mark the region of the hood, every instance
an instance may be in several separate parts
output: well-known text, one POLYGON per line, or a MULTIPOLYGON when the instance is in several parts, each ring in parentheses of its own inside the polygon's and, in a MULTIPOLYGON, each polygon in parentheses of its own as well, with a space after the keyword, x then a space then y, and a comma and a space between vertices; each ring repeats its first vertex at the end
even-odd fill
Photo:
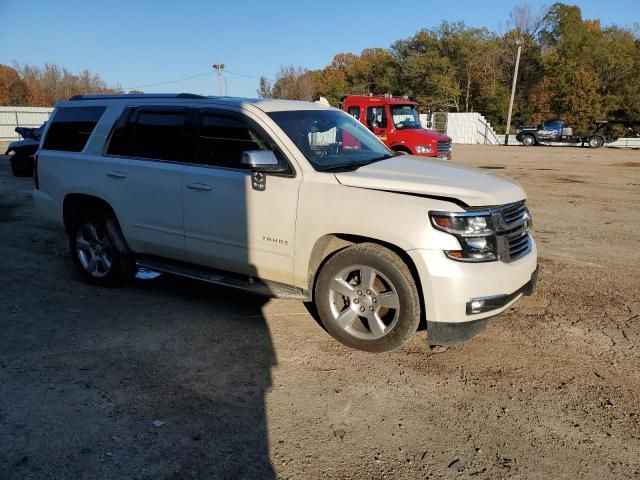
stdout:
POLYGON ((411 137, 414 142, 418 138, 423 137, 426 139, 438 141, 445 141, 450 142, 451 138, 448 136, 443 134, 436 131, 421 128, 417 129, 396 129, 395 134, 401 136, 411 137))
POLYGON ((354 171, 334 174, 338 181, 345 186, 437 196, 457 199, 470 206, 485 206, 500 205, 519 201, 526 198, 525 192, 517 182, 476 168, 463 166, 446 161, 410 155, 402 155, 364 166, 354 171))

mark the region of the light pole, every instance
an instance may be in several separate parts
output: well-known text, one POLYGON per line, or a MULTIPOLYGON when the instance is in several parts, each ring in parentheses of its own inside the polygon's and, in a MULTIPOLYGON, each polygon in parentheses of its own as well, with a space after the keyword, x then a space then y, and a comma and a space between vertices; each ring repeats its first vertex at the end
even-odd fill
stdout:
POLYGON ((517 39, 516 44, 518 47, 512 86, 507 122, 505 138, 505 145, 508 145, 511 122, 511 119, 516 87, 520 59, 522 46, 523 43, 521 39, 517 39))
POLYGON ((222 96, 222 88, 221 79, 223 71, 223 70, 225 66, 224 64, 213 64, 213 68, 217 71, 218 83, 218 96, 222 96))

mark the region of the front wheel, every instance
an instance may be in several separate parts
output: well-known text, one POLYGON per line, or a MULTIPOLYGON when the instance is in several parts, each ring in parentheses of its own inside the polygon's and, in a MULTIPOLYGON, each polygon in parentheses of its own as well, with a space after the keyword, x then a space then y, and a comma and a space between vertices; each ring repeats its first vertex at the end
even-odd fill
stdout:
POLYGON ((593 136, 589 138, 589 147, 592 148, 599 148, 603 146, 604 145, 604 141, 602 137, 598 136, 593 136))
POLYGON ((532 135, 524 135, 522 138, 522 144, 525 146, 532 146, 536 144, 536 140, 534 136, 532 135))
POLYGON ((392 350, 404 343, 417 329, 420 319, 420 302, 415 282, 407 266, 398 255, 387 249, 375 244, 365 243, 349 247, 333 255, 322 268, 317 279, 314 295, 314 301, 322 323, 331 335, 346 346, 370 352, 380 352, 392 350))

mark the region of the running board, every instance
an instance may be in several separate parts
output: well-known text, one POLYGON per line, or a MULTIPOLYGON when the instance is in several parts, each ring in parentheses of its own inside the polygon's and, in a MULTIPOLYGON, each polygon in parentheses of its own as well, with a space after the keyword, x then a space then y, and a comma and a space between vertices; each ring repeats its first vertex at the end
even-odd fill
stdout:
POLYGON ((175 261, 148 256, 140 256, 136 261, 137 266, 147 269, 203 281, 214 284, 247 291, 265 296, 306 301, 310 300, 309 296, 301 289, 285 284, 227 272, 211 268, 175 261))

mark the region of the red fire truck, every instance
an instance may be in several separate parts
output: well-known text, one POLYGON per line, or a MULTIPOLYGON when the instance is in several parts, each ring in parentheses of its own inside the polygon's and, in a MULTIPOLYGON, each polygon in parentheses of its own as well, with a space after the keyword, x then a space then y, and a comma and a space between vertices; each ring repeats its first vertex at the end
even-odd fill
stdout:
POLYGON ((340 107, 370 129, 384 143, 394 151, 401 151, 411 154, 430 157, 451 158, 451 138, 443 134, 423 128, 420 121, 416 103, 409 101, 407 97, 400 98, 387 95, 381 96, 349 95, 341 98, 340 107))

